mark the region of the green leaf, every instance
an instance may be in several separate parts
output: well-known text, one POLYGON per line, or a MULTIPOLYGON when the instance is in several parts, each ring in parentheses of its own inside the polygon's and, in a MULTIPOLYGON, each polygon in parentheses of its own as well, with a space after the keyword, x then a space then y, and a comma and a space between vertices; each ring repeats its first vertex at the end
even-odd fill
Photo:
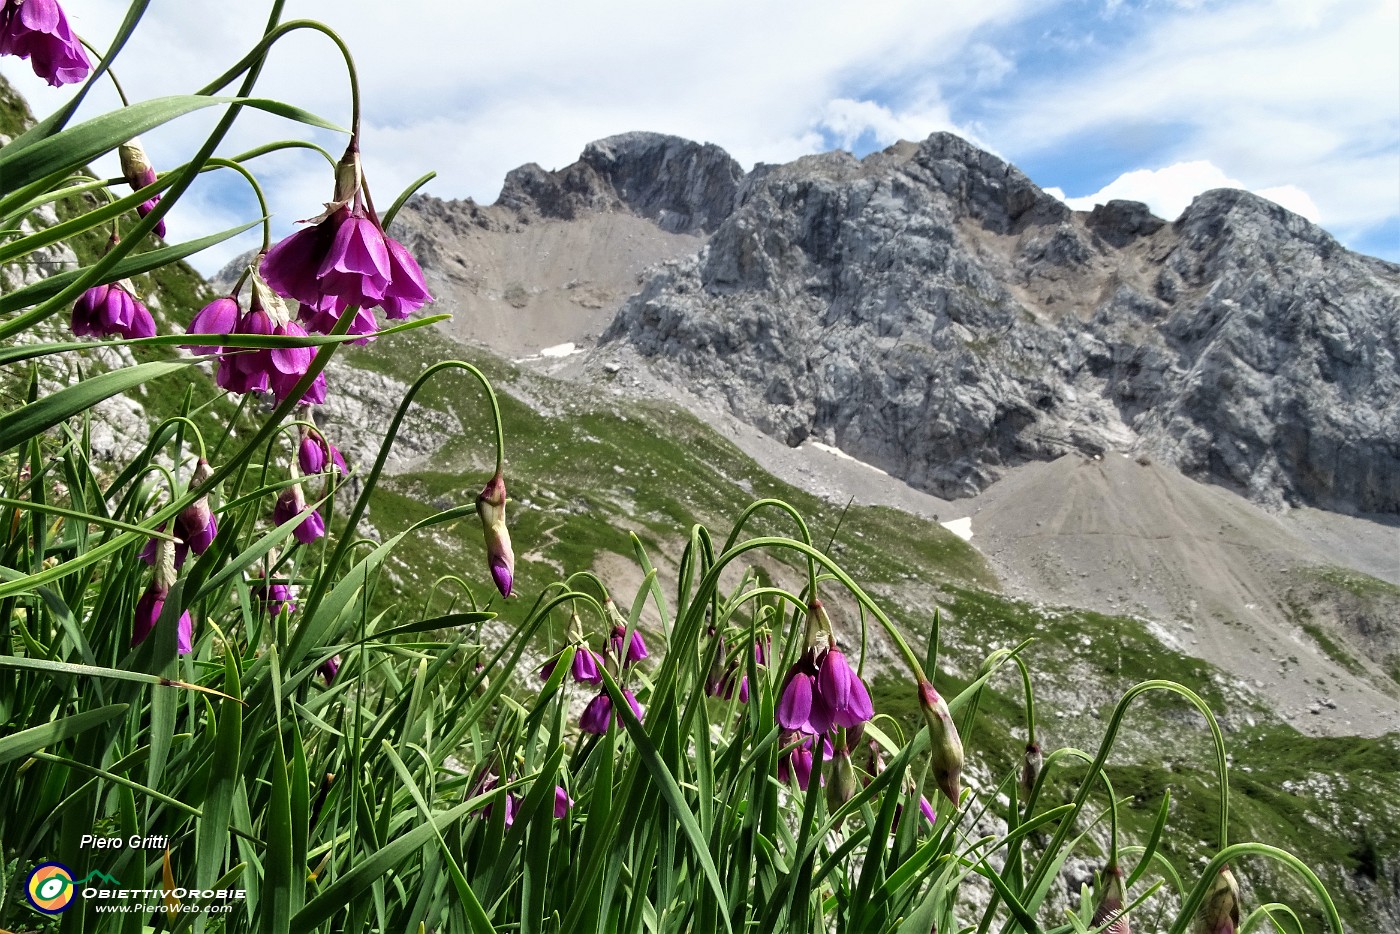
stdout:
POLYGON ((612 698, 614 715, 620 718, 637 751, 689 843, 716 899, 726 930, 733 932, 727 898, 705 839, 674 778, 657 749, 625 699, 620 688, 607 671, 601 671, 605 684, 612 698))
POLYGON ((117 718, 127 710, 128 704, 115 704, 78 713, 43 725, 14 733, 0 738, 0 764, 20 758, 117 718))
POLYGON ((5 178, 6 189, 12 191, 55 173, 82 167, 101 155, 113 150, 128 140, 176 118, 211 106, 237 104, 258 109, 317 127, 344 132, 339 127, 303 110, 275 101, 252 98, 212 97, 197 95, 176 95, 139 102, 101 115, 38 141, 30 142, 29 133, 23 134, 10 145, 0 149, 0 176, 5 178))
POLYGON ((347 870, 292 918, 291 927, 292 934, 306 934, 319 926, 361 894, 374 882, 397 867, 404 858, 431 841, 445 829, 485 803, 478 798, 473 798, 427 821, 390 842, 347 870))
MULTIPOLYGON (((235 699, 222 701, 210 770, 210 785, 203 802, 203 815, 197 826, 196 859, 196 886, 206 890, 213 880, 223 859, 229 836, 229 820, 235 787, 241 780, 238 767, 242 738, 242 708, 235 699)), ((225 647, 225 690, 232 699, 242 694, 236 662, 231 648, 225 647)))
POLYGON ((0 418, 0 451, 7 450, 108 398, 190 366, 194 360, 144 363, 99 375, 42 398, 0 418))
MULTIPOLYGON (((189 256, 236 236, 262 222, 256 220, 209 236, 128 256, 117 262, 102 278, 102 282, 111 282, 148 272, 189 256)), ((86 272, 86 267, 56 273, 15 291, 0 296, 0 313, 6 313, 37 305, 62 291, 86 272)), ((29 347, 6 348, 5 356, 0 356, 0 366, 26 357, 15 356, 29 347)), ((74 347, 89 347, 92 342, 80 343, 75 342, 74 347)))

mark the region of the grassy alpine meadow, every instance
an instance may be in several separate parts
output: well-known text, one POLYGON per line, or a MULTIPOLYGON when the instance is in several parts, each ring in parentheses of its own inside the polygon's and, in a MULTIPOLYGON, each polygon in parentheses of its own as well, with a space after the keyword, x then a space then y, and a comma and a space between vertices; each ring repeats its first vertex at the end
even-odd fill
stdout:
POLYGON ((715 532, 677 519, 678 570, 663 582, 641 539, 620 528, 598 530, 597 540, 630 542, 641 586, 616 593, 586 565, 524 593, 516 576, 507 483, 538 485, 549 478, 506 476, 512 421, 481 368, 457 359, 428 364, 403 396, 375 463, 353 474, 313 415, 331 392, 326 362, 371 335, 390 348, 397 335, 438 321, 418 262, 388 231, 409 189, 380 214, 360 162, 360 105, 352 53, 329 26, 270 12, 264 38, 208 85, 73 122, 78 103, 112 68, 147 4, 137 0, 116 35, 79 41, 55 0, 1 0, 0 53, 26 59, 53 87, 75 86, 69 101, 0 148, 0 266, 70 243, 80 264, 0 295, 0 357, 9 391, 0 420, 0 929, 18 932, 697 932, 1171 932, 1303 931, 1306 916, 1343 931, 1333 900, 1306 862, 1275 846, 1231 840, 1228 750, 1210 707, 1187 683, 1146 679, 1121 697, 1096 749, 1040 748, 1035 727, 1035 644, 995 651, 976 671, 940 670, 940 615, 922 622, 913 640, 811 534, 801 512, 780 498, 757 499, 715 532), (475 444, 496 454, 477 495, 366 538, 362 523, 409 405, 421 391, 479 398, 475 444), (1145 834, 1121 834, 1114 748, 1140 700, 1150 695, 1198 712, 1206 725, 1179 736, 1215 765, 1192 808, 1211 815, 1215 847, 1190 865, 1172 861, 1169 789, 1145 834), (256 96, 260 70, 285 34, 317 32, 343 53, 351 94, 348 130, 286 102, 256 96), (136 281, 259 224, 264 246, 232 291, 178 321, 151 312, 136 281), (235 172, 260 206, 251 224, 191 243, 163 244, 164 218, 202 172, 235 172), (273 244, 256 161, 298 148, 326 160, 326 211, 273 244), (415 594, 385 579, 391 557, 421 537, 459 529, 479 519, 479 560, 415 594), (92 438, 104 402, 136 391, 163 398, 136 455, 116 466, 95 459, 92 438), (249 108, 348 137, 342 156, 293 138, 230 157, 216 155, 231 126, 249 108), (185 162, 154 166, 137 135, 209 107, 221 116, 185 162), (1266 863, 1297 878, 1307 904, 1247 903, 1237 879, 1266 863), (1093 861, 1097 877, 1066 906, 1060 872, 1072 857, 1093 861), (114 152, 123 177, 95 178, 88 165, 114 152), (789 587, 775 582, 762 560, 796 568, 789 587), (868 647, 879 641, 895 660, 877 674, 868 647), (990 680, 1021 690, 990 697, 990 680))

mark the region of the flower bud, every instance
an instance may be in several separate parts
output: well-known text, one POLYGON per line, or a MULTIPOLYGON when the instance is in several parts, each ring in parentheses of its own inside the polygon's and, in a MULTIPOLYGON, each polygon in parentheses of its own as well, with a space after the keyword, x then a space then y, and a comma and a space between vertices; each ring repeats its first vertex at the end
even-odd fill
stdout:
POLYGON ((1043 766, 1043 758, 1039 744, 1031 743, 1026 745, 1019 781, 1019 789, 1022 803, 1028 801, 1043 766))
MULTIPOLYGON (((191 320, 186 330, 187 335, 225 335, 234 333, 241 313, 241 309, 235 297, 224 296, 216 299, 204 306, 191 320)), ((218 345, 188 345, 195 354, 210 354, 218 352, 218 345)))
POLYGON ((1091 924, 1096 927, 1111 921, 1103 930, 1103 934, 1130 934, 1129 922, 1123 911, 1126 900, 1123 873, 1116 863, 1110 863, 1103 871, 1100 877, 1098 886, 1100 899, 1091 924))
POLYGON ((837 751, 832 761, 831 779, 826 786, 828 807, 834 811, 853 798, 857 789, 856 779, 848 751, 843 747, 837 751))
MULTIPOLYGON (((134 137, 117 148, 123 176, 134 191, 138 190, 154 183, 157 179, 155 171, 138 138, 134 137)), ((152 211, 161 198, 157 195, 140 204, 137 209, 138 215, 143 218, 152 211)), ((162 218, 154 227, 154 231, 157 236, 164 237, 166 232, 165 222, 162 218)))
POLYGON ((506 523, 506 488, 502 473, 498 471, 488 482, 477 498, 476 508, 483 527, 489 568, 499 592, 505 597, 511 596, 513 585, 514 556, 506 523))
MULTIPOLYGON (((194 553, 202 555, 212 543, 217 533, 217 523, 206 496, 201 496, 183 510, 177 517, 175 523, 175 533, 194 553)), ((190 487, 196 488, 206 483, 214 473, 206 459, 201 458, 190 480, 190 487)))
POLYGON ((960 794, 960 777, 964 759, 964 753, 960 738, 947 706, 929 681, 921 681, 918 686, 920 709, 930 729, 930 744, 931 764, 938 787, 947 796, 954 806, 958 806, 960 794))
POLYGON ((1227 866, 1222 868, 1209 890, 1193 922, 1192 934, 1235 934, 1240 922, 1238 884, 1227 866))

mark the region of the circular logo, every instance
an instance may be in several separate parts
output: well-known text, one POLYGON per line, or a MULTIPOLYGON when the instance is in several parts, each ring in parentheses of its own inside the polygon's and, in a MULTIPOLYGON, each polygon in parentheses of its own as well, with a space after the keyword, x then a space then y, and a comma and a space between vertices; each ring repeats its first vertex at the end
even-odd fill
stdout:
POLYGON ((26 894, 29 901, 38 911, 48 914, 58 914, 70 907, 75 895, 74 879, 70 870, 64 865, 54 862, 47 862, 36 866, 27 877, 26 894))

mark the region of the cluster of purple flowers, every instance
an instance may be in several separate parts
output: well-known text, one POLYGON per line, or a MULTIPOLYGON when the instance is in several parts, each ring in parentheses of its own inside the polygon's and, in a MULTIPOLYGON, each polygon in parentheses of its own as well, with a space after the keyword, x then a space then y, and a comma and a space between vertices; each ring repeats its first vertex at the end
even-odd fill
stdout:
MULTIPOLYGON (((718 652, 715 665, 707 678, 705 688, 708 695, 728 700, 732 698, 737 690, 740 702, 747 703, 750 695, 747 665, 739 659, 727 662, 727 649, 722 637, 712 628, 709 634, 719 640, 718 652)), ((771 637, 766 636, 755 641, 752 648, 755 661, 759 667, 766 667, 771 649, 771 637)))
POLYGON ((834 727, 849 728, 859 726, 874 716, 873 706, 867 688, 838 648, 808 648, 789 670, 781 687, 776 713, 778 723, 783 729, 814 734, 825 734, 834 727))
MULTIPOLYGON (((795 781, 804 792, 810 785, 818 747, 823 761, 830 762, 833 780, 826 788, 833 809, 848 800, 856 793, 856 773, 851 761, 851 750, 859 743, 864 725, 875 715, 868 689, 834 641, 830 620, 820 600, 813 599, 807 610, 807 647, 786 673, 780 685, 775 717, 782 732, 778 776, 781 782, 795 781)), ((867 781, 884 767, 873 742, 863 781, 867 781)), ((930 802, 920 794, 918 807, 930 824, 937 817, 930 802)), ((756 658, 763 648, 761 643, 755 646, 756 658)))
MULTIPOLYGON (((280 401, 285 400, 305 375, 315 354, 310 347, 287 347, 242 349, 195 344, 192 349, 199 353, 219 353, 216 381, 220 387, 239 394, 269 392, 280 401)), ((300 324, 292 320, 283 299, 253 274, 249 309, 244 311, 235 297, 222 297, 208 304, 195 315, 186 332, 195 336, 250 335, 304 338, 309 335, 300 324)), ((300 399, 305 403, 323 403, 326 397, 326 381, 323 373, 318 375, 300 399)))
MULTIPOLYGON (((570 674, 575 682, 599 688, 598 692, 588 703, 580 717, 579 725, 582 732, 601 735, 617 720, 612 697, 603 686, 603 671, 612 658, 619 677, 626 668, 649 656, 646 642, 640 631, 635 630, 628 636, 627 625, 611 599, 607 598, 604 603, 605 613, 614 621, 603 654, 594 651, 582 634, 582 623, 576 614, 572 617, 571 626, 575 651, 570 664, 570 674)), ((567 647, 554 654, 542 667, 539 673, 541 680, 549 680, 567 647)), ((640 720, 644 714, 644 709, 630 689, 622 688, 622 694, 633 714, 640 720)))
POLYGON ((92 68, 91 63, 81 43, 72 31, 64 12, 56 0, 0 0, 0 55, 11 55, 30 60, 35 74, 54 87, 82 81, 92 68))
POLYGON ((74 305, 71 321, 71 329, 76 336, 105 337, 119 337, 129 339, 151 337, 155 335, 155 324, 150 312, 136 296, 134 287, 127 279, 97 286, 87 290, 74 305))
POLYGON ((353 139, 337 168, 334 197, 323 214, 270 249, 261 262, 261 272, 271 289, 300 303, 300 318, 311 332, 329 333, 351 307, 357 310, 347 333, 368 337, 377 330, 371 308, 380 307, 390 319, 403 318, 432 300, 419 264, 402 244, 385 233, 375 212, 368 207, 357 140, 353 139))
MULTIPOLYGON (((566 789, 561 785, 556 785, 553 814, 556 819, 564 819, 575 802, 568 794, 566 789)), ((509 828, 513 825, 522 801, 521 796, 512 791, 508 791, 505 796, 504 807, 504 825, 509 828)), ((473 797, 488 793, 500 784, 496 774, 487 773, 471 792, 473 797)), ((490 818, 494 812, 494 802, 485 806, 478 816, 485 820, 490 818)))

